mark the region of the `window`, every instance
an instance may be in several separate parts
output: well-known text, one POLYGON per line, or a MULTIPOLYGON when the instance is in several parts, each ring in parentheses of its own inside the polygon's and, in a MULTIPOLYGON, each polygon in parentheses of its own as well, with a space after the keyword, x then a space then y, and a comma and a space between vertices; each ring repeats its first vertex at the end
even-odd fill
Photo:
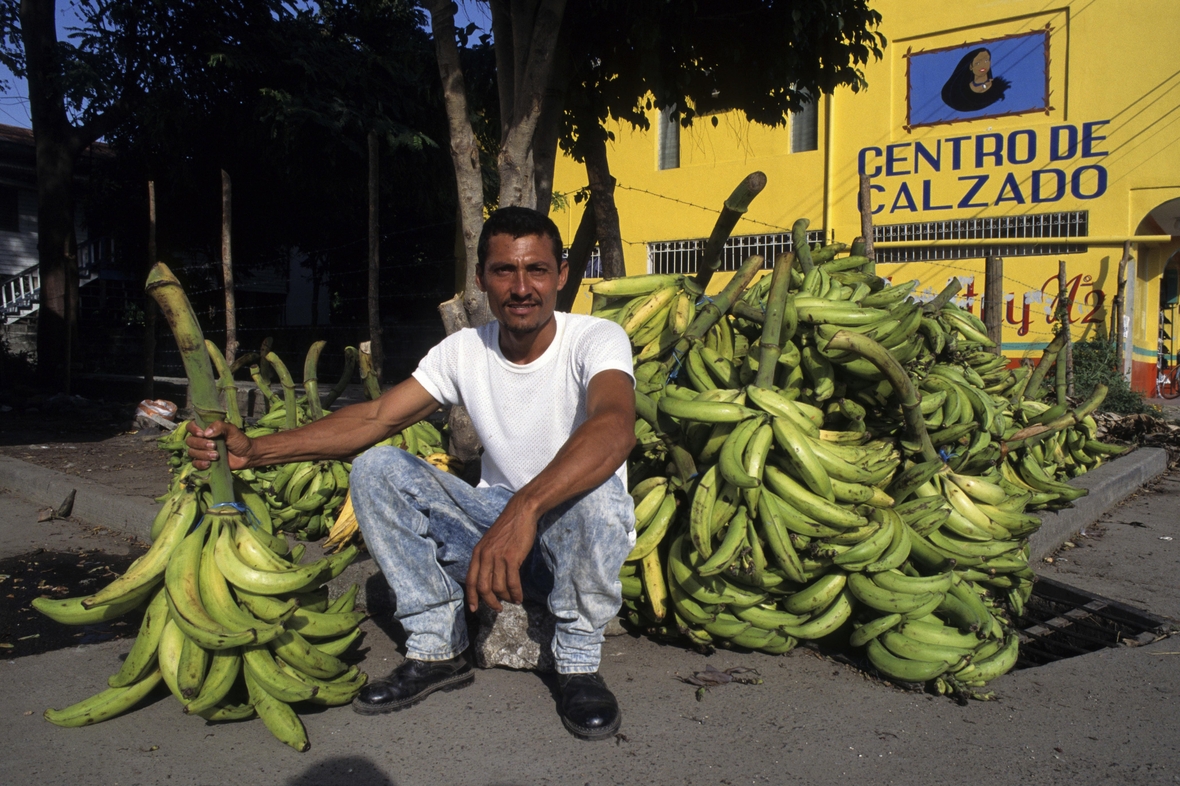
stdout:
POLYGON ((791 142, 790 147, 791 153, 814 151, 818 149, 818 99, 811 99, 806 103, 801 111, 792 113, 790 119, 791 142))
POLYGON ((657 166, 659 170, 675 169, 680 167, 680 134, 681 130, 678 113, 674 105, 660 111, 658 122, 657 157, 657 166))
MULTIPOLYGON (((596 244, 592 251, 583 274, 583 278, 602 278, 602 266, 599 246, 596 244)), ((568 261, 570 247, 563 248, 563 260, 568 261)))
POLYGON ((19 193, 16 187, 8 186, 0 186, 0 231, 15 232, 20 232, 19 209, 19 193))

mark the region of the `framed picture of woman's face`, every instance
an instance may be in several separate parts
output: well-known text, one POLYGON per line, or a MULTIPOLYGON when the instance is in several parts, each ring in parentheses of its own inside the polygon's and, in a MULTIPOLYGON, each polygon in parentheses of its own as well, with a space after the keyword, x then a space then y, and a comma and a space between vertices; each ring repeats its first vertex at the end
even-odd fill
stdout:
POLYGON ((1032 32, 976 41, 932 50, 907 51, 907 128, 927 126, 1049 110, 1049 32, 1048 28, 1032 32))

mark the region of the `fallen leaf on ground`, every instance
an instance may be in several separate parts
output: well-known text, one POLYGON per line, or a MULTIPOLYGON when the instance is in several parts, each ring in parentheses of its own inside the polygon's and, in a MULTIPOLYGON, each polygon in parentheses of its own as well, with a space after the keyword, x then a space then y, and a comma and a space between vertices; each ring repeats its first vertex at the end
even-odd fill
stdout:
POLYGON ((762 684, 763 680, 756 669, 744 667, 733 667, 723 670, 716 669, 712 664, 707 664, 705 670, 700 672, 695 672, 689 677, 676 676, 680 681, 699 687, 696 696, 698 701, 702 700, 709 687, 713 687, 728 684, 732 682, 743 684, 762 684))

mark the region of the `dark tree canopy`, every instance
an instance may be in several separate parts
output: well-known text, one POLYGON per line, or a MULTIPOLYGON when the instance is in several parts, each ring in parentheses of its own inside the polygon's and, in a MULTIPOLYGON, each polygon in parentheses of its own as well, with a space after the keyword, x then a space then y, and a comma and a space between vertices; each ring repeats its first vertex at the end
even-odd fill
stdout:
POLYGON ((686 126, 699 115, 738 109, 752 122, 770 126, 786 125, 789 113, 844 85, 856 91, 865 86, 862 66, 880 54, 886 39, 875 30, 881 19, 865 0, 827 0, 818 3, 793 0, 689 0, 673 3, 650 0, 589 0, 569 4, 570 26, 578 34, 571 36, 569 96, 561 147, 580 161, 584 157, 578 139, 606 133, 602 126, 609 118, 647 129, 647 109, 673 107, 686 126))
MULTIPOLYGON (((401 0, 307 3, 177 0, 165 2, 79 2, 82 21, 69 39, 55 43, 37 71, 26 54, 17 0, 0 0, 6 18, 4 59, 52 111, 33 116, 38 143, 54 150, 60 166, 75 160, 81 148, 101 135, 116 154, 101 183, 94 182, 91 218, 95 230, 115 236, 119 253, 135 270, 146 266, 146 180, 156 181, 161 258, 196 250, 216 260, 220 228, 220 169, 234 178, 234 262, 244 279, 268 268, 286 267, 292 248, 312 253, 308 265, 334 296, 333 322, 350 322, 362 311, 354 301, 364 296, 364 276, 336 274, 365 264, 366 134, 378 131, 383 162, 382 229, 392 238, 382 254, 390 276, 405 276, 399 287, 385 290, 404 299, 388 312, 408 316, 407 292, 421 293, 411 305, 429 319, 432 300, 451 287, 448 257, 453 238, 454 196, 445 155, 446 127, 430 44, 419 9, 401 0)), ((60 204, 61 235, 72 234, 73 194, 64 199, 48 195, 60 204)), ((42 269, 77 276, 76 264, 48 262, 43 248, 42 269)), ((275 319, 275 311, 243 314, 245 327, 263 318, 275 319)), ((49 7, 48 20, 53 20, 53 2, 25 0, 25 6, 49 7)))

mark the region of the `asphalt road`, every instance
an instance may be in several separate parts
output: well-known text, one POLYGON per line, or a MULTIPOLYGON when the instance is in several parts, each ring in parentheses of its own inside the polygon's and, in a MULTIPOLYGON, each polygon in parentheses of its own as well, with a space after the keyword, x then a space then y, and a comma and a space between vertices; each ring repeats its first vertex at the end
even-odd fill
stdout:
MULTIPOLYGON (((1180 784, 1180 637, 1137 648, 1109 650, 1007 675, 993 683, 998 700, 959 706, 946 699, 898 690, 804 649, 780 657, 721 651, 709 656, 627 635, 607 640, 602 672, 622 703, 624 719, 620 737, 595 744, 573 739, 559 723, 552 680, 537 674, 496 669, 479 672, 473 685, 390 716, 363 717, 344 707, 303 715, 313 747, 301 755, 277 742, 259 721, 214 725, 183 715, 174 699, 164 696, 128 715, 85 729, 59 729, 41 719, 43 709, 70 704, 104 687, 131 642, 111 642, 0 662, 0 739, 4 739, 4 783, 132 784, 562 784, 645 783, 678 784, 978 784, 1180 784), (676 678, 706 667, 756 667, 764 683, 714 688, 698 702, 693 689, 676 678)), ((1038 571, 1171 618, 1180 618, 1180 519, 1180 477, 1172 475, 1123 504, 1038 571)), ((30 546, 118 548, 124 537, 75 524, 34 525, 36 506, 6 492, 0 495, 0 552, 10 555, 30 546)), ((371 620, 366 623, 364 669, 379 677, 401 660, 393 641, 371 620)))

